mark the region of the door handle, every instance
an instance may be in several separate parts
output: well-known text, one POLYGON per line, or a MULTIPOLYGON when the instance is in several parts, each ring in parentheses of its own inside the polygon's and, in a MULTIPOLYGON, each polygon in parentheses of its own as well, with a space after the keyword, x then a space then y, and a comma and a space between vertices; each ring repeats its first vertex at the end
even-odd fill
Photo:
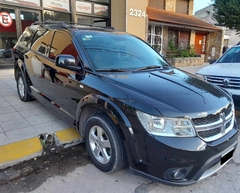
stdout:
POLYGON ((25 57, 27 60, 29 58, 26 54, 25 57))

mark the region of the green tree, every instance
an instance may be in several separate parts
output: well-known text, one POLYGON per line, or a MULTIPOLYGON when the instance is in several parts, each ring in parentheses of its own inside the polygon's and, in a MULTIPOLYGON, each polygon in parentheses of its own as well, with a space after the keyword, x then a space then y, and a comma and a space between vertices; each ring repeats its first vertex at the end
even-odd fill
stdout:
POLYGON ((230 29, 233 29, 237 31, 237 34, 240 34, 240 21, 239 17, 240 13, 240 0, 214 0, 213 3, 214 10, 213 17, 218 23, 216 25, 220 26, 224 26, 230 29))

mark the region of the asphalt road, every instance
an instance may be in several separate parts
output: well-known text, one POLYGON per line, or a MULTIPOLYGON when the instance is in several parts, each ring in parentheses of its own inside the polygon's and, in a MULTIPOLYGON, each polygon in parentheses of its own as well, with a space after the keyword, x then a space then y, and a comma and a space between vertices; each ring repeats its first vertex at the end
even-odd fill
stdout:
POLYGON ((19 164, 0 172, 0 180, 2 175, 12 175, 12 180, 4 181, 0 182, 0 193, 21 193, 25 192, 42 193, 57 193, 61 192, 68 193, 176 193, 174 192, 183 193, 240 193, 240 187, 239 179, 240 173, 240 148, 238 147, 234 155, 234 159, 229 162, 226 166, 212 176, 193 185, 181 187, 173 187, 154 182, 133 174, 126 168, 120 171, 110 174, 99 171, 91 162, 85 149, 84 144, 81 144, 59 152, 58 153, 54 152, 48 155, 19 164))
POLYGON ((131 174, 128 168, 110 174, 99 171, 90 161, 84 145, 82 144, 59 152, 52 146, 50 146, 45 156, 25 162, 4 170, 0 170, 0 179, 9 179, 0 181, 0 193, 20 193, 24 192, 45 193, 95 193, 176 193, 174 192, 183 193, 240 193, 240 147, 237 148, 233 158, 226 166, 212 176, 191 186, 177 187, 168 186, 148 180, 142 177, 131 174))

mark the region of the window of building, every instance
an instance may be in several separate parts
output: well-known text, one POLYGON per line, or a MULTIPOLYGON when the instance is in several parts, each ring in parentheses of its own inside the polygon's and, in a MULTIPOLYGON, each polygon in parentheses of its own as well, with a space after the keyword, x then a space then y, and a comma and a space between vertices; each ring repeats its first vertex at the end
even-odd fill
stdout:
POLYGON ((106 3, 110 3, 110 0, 94 0, 97 2, 106 3))
POLYGON ((148 27, 148 43, 156 50, 160 53, 161 53, 162 49, 162 26, 161 26, 154 24, 150 24, 148 27))
POLYGON ((80 24, 84 24, 98 26, 104 26, 102 27, 110 26, 110 0, 96 0, 94 1, 76 1, 76 10, 77 16, 76 14, 76 19, 80 24))
POLYGON ((60 21, 71 21, 70 14, 68 13, 59 12, 55 11, 45 10, 43 11, 44 15, 44 20, 47 21, 45 20, 60 21))
POLYGON ((15 44, 17 40, 16 25, 16 19, 15 10, 13 9, 1 8, 0 6, 1 19, 2 21, 0 25, 0 48, 1 50, 8 49, 12 48, 15 44))
POLYGON ((169 29, 168 34, 168 44, 172 44, 170 45, 176 48, 176 49, 180 49, 181 50, 189 47, 190 41, 190 31, 177 30, 169 29))
POLYGON ((39 18, 39 13, 37 12, 24 11, 20 11, 21 24, 22 26, 22 31, 24 31, 27 26, 29 26, 36 21, 37 21, 41 20, 39 18))
POLYGON ((171 52, 175 50, 176 49, 178 49, 178 32, 180 31, 174 30, 169 29, 168 32, 168 50, 170 49, 171 52))

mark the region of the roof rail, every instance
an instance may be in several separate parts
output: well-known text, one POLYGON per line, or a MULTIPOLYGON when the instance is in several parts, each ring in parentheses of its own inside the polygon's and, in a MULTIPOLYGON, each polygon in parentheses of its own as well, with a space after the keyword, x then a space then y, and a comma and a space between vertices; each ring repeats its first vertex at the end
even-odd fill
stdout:
POLYGON ((88 25, 74 22, 58 21, 47 20, 43 22, 36 21, 30 25, 36 25, 51 24, 56 24, 65 28, 69 27, 66 25, 70 25, 72 27, 76 27, 78 25, 92 27, 103 28, 116 30, 114 29, 116 28, 108 26, 106 27, 100 26, 88 25))
POLYGON ((58 25, 63 27, 67 27, 66 23, 62 21, 57 21, 47 20, 43 22, 36 21, 30 25, 35 25, 50 24, 58 24, 58 25))

